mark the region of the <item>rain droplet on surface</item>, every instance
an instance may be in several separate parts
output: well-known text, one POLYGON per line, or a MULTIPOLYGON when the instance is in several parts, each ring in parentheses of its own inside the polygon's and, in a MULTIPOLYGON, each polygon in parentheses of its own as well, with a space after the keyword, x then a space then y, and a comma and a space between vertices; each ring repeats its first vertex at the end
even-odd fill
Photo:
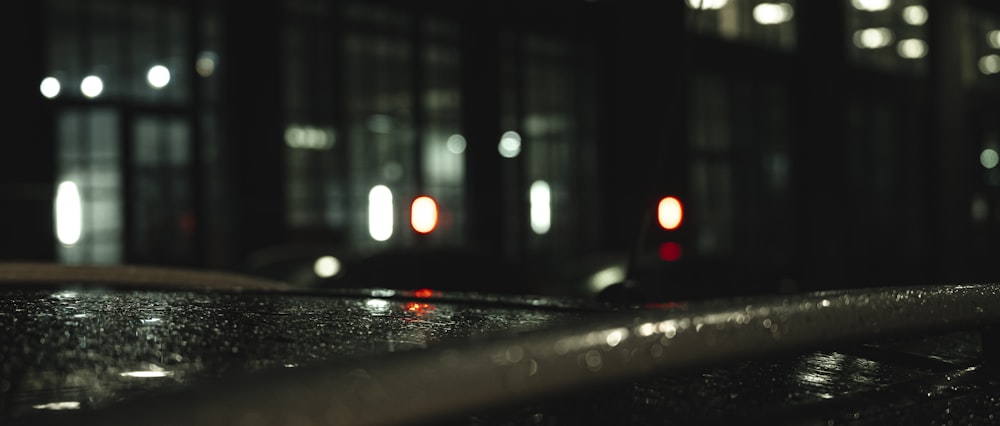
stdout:
POLYGON ((587 368, 592 371, 596 371, 601 369, 603 360, 601 354, 595 350, 591 350, 586 353, 584 357, 587 368))

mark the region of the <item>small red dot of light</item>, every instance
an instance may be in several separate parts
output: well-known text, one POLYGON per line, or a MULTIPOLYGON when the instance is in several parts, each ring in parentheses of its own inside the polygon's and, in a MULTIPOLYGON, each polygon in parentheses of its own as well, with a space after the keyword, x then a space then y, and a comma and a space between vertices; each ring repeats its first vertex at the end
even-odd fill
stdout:
POLYGON ((680 259, 682 252, 680 244, 673 242, 664 242, 659 247, 659 254, 660 258, 666 261, 676 261, 680 259))

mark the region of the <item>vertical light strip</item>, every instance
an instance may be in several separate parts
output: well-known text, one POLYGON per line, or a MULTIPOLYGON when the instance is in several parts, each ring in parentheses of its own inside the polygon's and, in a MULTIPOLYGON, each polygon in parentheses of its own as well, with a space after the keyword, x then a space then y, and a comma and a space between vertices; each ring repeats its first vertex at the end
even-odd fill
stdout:
POLYGON ((392 193, 390 189, 383 185, 377 185, 370 190, 369 195, 369 232, 371 237, 377 241, 386 241, 392 236, 393 230, 393 216, 392 193))
POLYGON ((58 187, 55 202, 56 233, 58 239, 64 246, 71 246, 75 244, 79 241, 82 231, 82 205, 79 191, 76 184, 70 181, 64 181, 58 187))
POLYGON ((549 185, 544 180, 539 180, 532 183, 529 191, 530 207, 530 226, 535 233, 540 235, 549 232, 551 225, 551 194, 549 185))

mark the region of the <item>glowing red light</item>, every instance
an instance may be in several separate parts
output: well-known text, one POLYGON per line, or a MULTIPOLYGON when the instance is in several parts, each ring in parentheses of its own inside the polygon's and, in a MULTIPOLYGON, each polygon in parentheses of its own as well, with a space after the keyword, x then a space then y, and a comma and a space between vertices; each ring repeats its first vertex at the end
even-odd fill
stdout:
POLYGON ((433 198, 426 196, 421 196, 414 199, 411 205, 411 226, 414 231, 421 234, 428 234, 434 231, 438 224, 439 216, 438 207, 433 198))
POLYGON ((666 261, 676 261, 680 259, 682 252, 680 244, 673 242, 664 242, 659 247, 659 254, 660 258, 666 261))
POLYGON ((434 310, 436 306, 425 303, 413 302, 409 302, 404 306, 407 312, 408 311, 418 315, 421 315, 434 310))
POLYGON ((657 209, 657 217, 658 223, 664 230, 673 230, 679 227, 683 218, 683 209, 682 205, 678 199, 674 197, 665 197, 660 200, 657 209))
POLYGON ((414 293, 414 297, 421 298, 429 298, 433 296, 433 290, 425 288, 424 289, 420 289, 415 291, 414 293))

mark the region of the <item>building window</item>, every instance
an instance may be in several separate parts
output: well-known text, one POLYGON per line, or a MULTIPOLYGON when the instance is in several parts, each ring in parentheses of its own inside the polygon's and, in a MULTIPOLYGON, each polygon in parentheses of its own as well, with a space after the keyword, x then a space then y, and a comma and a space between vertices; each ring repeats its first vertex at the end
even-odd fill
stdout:
POLYGON ((787 88, 782 84, 771 82, 729 81, 713 74, 698 74, 691 77, 689 98, 690 124, 690 172, 691 198, 685 210, 695 231, 694 240, 697 256, 709 258, 728 258, 773 264, 787 262, 793 242, 788 225, 791 221, 791 175, 789 101, 787 88))
MULTIPOLYGON (((79 189, 82 211, 82 231, 79 243, 58 248, 61 261, 69 262, 191 264, 200 260, 196 236, 202 221, 194 197, 198 193, 195 166, 223 173, 209 163, 194 165, 197 158, 218 159, 215 104, 219 96, 214 67, 219 62, 217 1, 206 1, 196 6, 155 1, 88 0, 84 1, 46 0, 46 76, 40 84, 41 95, 49 99, 56 123, 57 172, 61 181, 74 181, 79 189), (200 52, 192 52, 193 41, 206 43, 200 52)), ((208 197, 222 190, 217 188, 203 193, 208 197)))
POLYGON ((693 32, 785 51, 795 50, 797 43, 797 35, 795 25, 796 0, 761 1, 757 0, 684 0, 687 6, 686 26, 693 32))
POLYGON ((927 23, 930 18, 925 0, 842 0, 848 3, 845 23, 846 27, 848 59, 855 64, 875 70, 910 73, 923 76, 928 71, 926 58, 929 53, 927 38, 927 23))
POLYGON ((498 155, 503 157, 505 226, 507 239, 505 245, 509 255, 535 254, 547 260, 562 260, 581 255, 596 246, 597 208, 600 195, 596 192, 598 167, 595 149, 597 136, 595 54, 590 46, 542 34, 510 32, 501 37, 501 73, 502 83, 500 124, 505 133, 498 138, 498 155))
POLYGON ((969 48, 964 60, 963 75, 965 81, 991 88, 1000 87, 1000 19, 996 14, 984 11, 974 10, 968 10, 963 16, 967 29, 962 40, 969 48))
POLYGON ((421 26, 423 45, 419 60, 423 79, 421 97, 421 154, 422 192, 436 200, 440 210, 440 223, 437 230, 430 237, 444 243, 460 243, 464 241, 466 222, 464 205, 466 201, 465 184, 466 150, 467 142, 462 132, 462 98, 459 87, 460 81, 461 53, 459 47, 459 27, 454 21, 427 17, 423 20, 421 26))
POLYGON ((459 90, 461 57, 458 25, 453 20, 427 15, 412 15, 401 9, 361 2, 343 2, 337 10, 330 9, 327 2, 302 0, 287 4, 290 22, 284 35, 284 65, 287 161, 287 202, 289 225, 295 230, 309 230, 310 239, 319 235, 327 241, 364 249, 414 244, 418 236, 408 230, 410 201, 421 194, 434 198, 440 209, 440 223, 433 233, 418 238, 435 243, 460 243, 464 240, 465 166, 465 141, 460 124, 462 120, 462 98, 459 90), (391 195, 390 216, 392 228, 373 237, 369 232, 369 196, 373 188, 384 186, 391 195))
POLYGON ((123 210, 119 148, 119 115, 107 108, 76 108, 63 111, 57 119, 58 182, 73 182, 78 189, 80 203, 78 212, 56 212, 57 217, 67 214, 80 216, 59 218, 79 223, 79 239, 71 244, 61 243, 58 248, 58 257, 61 262, 77 264, 82 263, 115 264, 123 260, 122 242, 124 214, 123 210))

